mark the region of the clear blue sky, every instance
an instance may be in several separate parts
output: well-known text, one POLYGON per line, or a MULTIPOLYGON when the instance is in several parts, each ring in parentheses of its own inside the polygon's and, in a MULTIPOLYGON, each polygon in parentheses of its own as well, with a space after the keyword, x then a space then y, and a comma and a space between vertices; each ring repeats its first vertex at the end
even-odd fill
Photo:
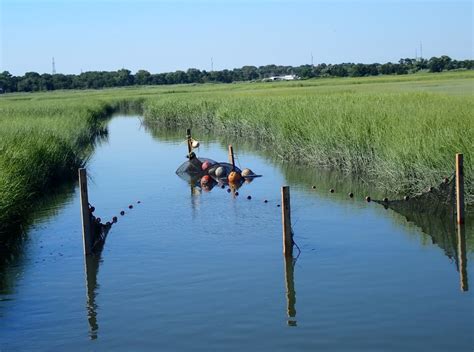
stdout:
POLYGON ((312 52, 316 63, 362 62, 366 63, 396 61, 402 57, 414 57, 422 41, 424 58, 446 54, 456 59, 473 59, 473 1, 411 1, 407 0, 325 1, 294 0, 280 1, 237 0, 231 1, 180 0, 176 1, 128 0, 115 1, 107 0, 0 0, 0 71, 7 70, 16 75, 29 71, 51 72, 51 60, 54 55, 57 73, 75 73, 92 70, 145 69, 152 73, 185 70, 190 67, 209 70, 212 56, 215 70, 252 65, 278 64, 295 65, 310 63, 312 52))

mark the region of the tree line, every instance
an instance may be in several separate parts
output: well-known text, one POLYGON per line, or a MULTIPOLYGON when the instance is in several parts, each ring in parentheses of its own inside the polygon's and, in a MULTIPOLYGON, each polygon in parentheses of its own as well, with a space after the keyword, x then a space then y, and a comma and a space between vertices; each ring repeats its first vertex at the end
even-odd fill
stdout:
POLYGON ((21 76, 15 76, 6 71, 0 73, 0 93, 46 91, 62 89, 99 89, 113 87, 121 87, 137 85, 156 85, 217 82, 222 83, 228 83, 240 81, 257 81, 273 76, 287 75, 291 74, 303 79, 322 77, 358 77, 384 75, 400 75, 414 73, 420 71, 439 72, 448 70, 469 69, 474 69, 474 60, 454 60, 447 56, 441 56, 428 59, 413 59, 409 58, 401 59, 396 63, 389 62, 382 64, 377 63, 369 64, 354 63, 303 65, 297 67, 272 65, 260 66, 245 66, 231 70, 209 71, 191 68, 186 71, 181 71, 153 74, 145 70, 140 70, 133 74, 129 69, 121 69, 117 71, 89 71, 77 75, 71 74, 41 74, 34 72, 28 72, 21 76))

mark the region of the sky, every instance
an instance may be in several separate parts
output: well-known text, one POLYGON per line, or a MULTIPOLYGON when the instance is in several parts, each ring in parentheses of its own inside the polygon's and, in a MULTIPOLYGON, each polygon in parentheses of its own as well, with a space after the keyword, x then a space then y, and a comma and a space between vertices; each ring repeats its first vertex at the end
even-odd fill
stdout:
POLYGON ((155 73, 196 68, 210 71, 212 58, 214 70, 229 69, 246 65, 258 66, 267 64, 294 65, 310 64, 312 55, 314 64, 352 62, 372 63, 397 62, 400 58, 420 56, 420 42, 424 58, 447 55, 455 59, 473 59, 473 1, 394 0, 335 0, 329 1, 291 0, 221 0, 117 0, 0 0, 0 72, 7 71, 17 76, 28 72, 51 73, 53 56, 57 73, 79 73, 83 71, 111 71, 126 68, 133 72, 142 69, 155 73))

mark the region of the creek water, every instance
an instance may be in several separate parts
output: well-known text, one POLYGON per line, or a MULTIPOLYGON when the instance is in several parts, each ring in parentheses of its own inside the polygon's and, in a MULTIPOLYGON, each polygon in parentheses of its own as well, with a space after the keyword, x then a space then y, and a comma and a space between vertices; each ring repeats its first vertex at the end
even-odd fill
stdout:
MULTIPOLYGON (((174 133, 144 128, 137 116, 115 116, 109 123, 109 138, 97 146, 88 164, 90 201, 104 222, 117 215, 120 221, 111 228, 101 255, 84 261, 77 186, 66 190, 42 207, 22 242, 20 253, 1 273, 0 310, 0 350, 107 350, 222 351, 355 350, 370 351, 469 351, 473 349, 474 301, 466 280, 474 268, 471 236, 472 226, 468 228, 468 252, 459 260, 456 228, 438 219, 428 219, 425 226, 374 203, 366 203, 363 198, 371 190, 338 174, 276 163, 246 145, 232 140, 240 166, 251 168, 263 177, 242 186, 237 197, 216 186, 210 193, 194 188, 174 174, 187 152, 182 132, 174 133), (292 217, 295 240, 302 252, 296 261, 283 259, 282 249, 280 187, 286 183, 291 187, 292 217), (349 189, 356 194, 352 200, 347 195, 349 189)), ((227 162, 226 145, 221 141, 210 138, 201 141, 198 155, 227 162)))

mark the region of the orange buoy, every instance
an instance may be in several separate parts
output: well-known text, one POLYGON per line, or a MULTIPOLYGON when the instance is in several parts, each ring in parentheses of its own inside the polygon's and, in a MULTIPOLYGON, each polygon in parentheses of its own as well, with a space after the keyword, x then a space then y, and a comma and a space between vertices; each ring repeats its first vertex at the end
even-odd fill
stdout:
POLYGON ((211 182, 211 177, 208 175, 206 175, 202 177, 200 181, 201 183, 201 184, 205 185, 211 182))
POLYGON ((233 171, 228 175, 228 179, 229 183, 235 183, 241 180, 241 174, 235 171, 233 171))

